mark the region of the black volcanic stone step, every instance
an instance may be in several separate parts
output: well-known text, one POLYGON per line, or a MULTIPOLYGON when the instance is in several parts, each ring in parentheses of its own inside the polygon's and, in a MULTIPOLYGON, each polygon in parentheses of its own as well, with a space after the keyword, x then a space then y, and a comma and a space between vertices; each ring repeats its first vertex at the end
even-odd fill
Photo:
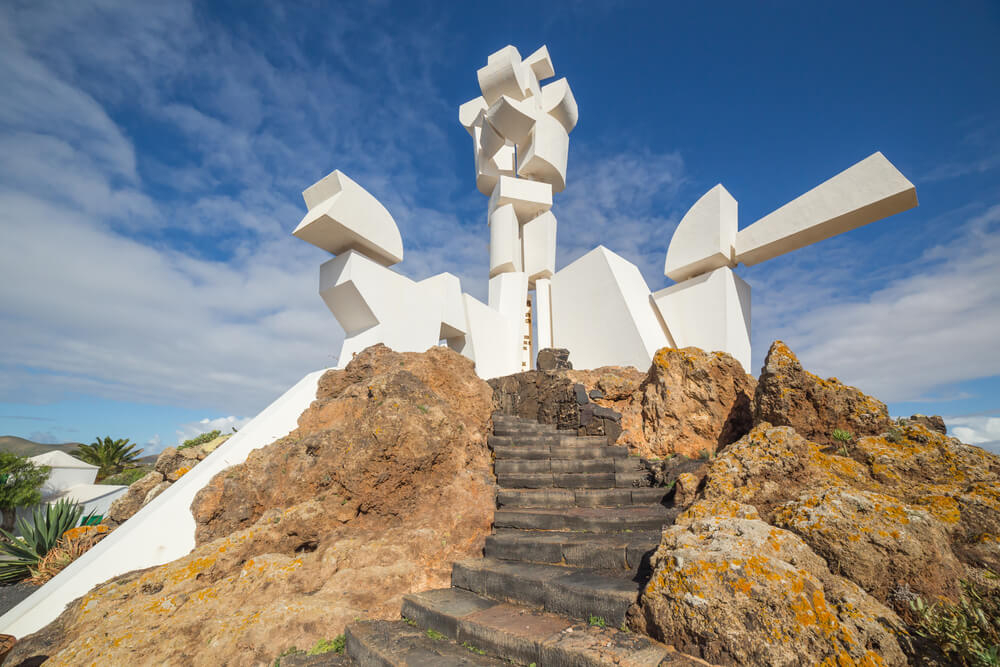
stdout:
POLYGON ((616 473, 498 473, 496 477, 501 488, 543 488, 547 487, 566 488, 605 488, 614 487, 616 483, 616 473))
POLYGON ((653 480, 653 476, 650 470, 635 470, 624 472, 616 472, 614 476, 615 478, 614 486, 621 488, 629 488, 650 487, 653 480))
POLYGON ((519 509, 498 509, 494 514, 494 525, 498 528, 513 528, 523 530, 579 531, 597 533, 610 533, 643 530, 661 530, 663 526, 671 524, 680 510, 656 505, 634 507, 610 508, 519 509))
POLYGON ((561 445, 557 446, 539 445, 519 445, 499 446, 492 447, 497 459, 514 458, 537 459, 551 458, 556 459, 568 459, 623 458, 627 457, 627 449, 623 447, 609 446, 579 445, 561 445))
POLYGON ((430 628, 455 640, 523 665, 534 664, 546 667, 594 667, 606 665, 628 665, 634 667, 655 667, 666 664, 695 664, 669 662, 677 653, 647 637, 609 627, 601 628, 570 620, 563 616, 489 600, 472 592, 459 589, 439 589, 403 596, 403 614, 421 627, 430 628))
POLYGON ((364 621, 350 624, 345 631, 346 653, 354 663, 362 667, 372 666, 407 667, 500 667, 509 664, 502 660, 473 652, 468 648, 445 638, 433 639, 424 629, 413 626, 403 621, 364 621))
POLYGON ((547 531, 504 531, 486 538, 485 556, 500 560, 560 564, 603 570, 626 570, 635 572, 648 563, 648 558, 658 545, 662 534, 658 531, 646 531, 600 535, 582 533, 547 531))
POLYGON ((652 505, 659 505, 667 501, 672 488, 654 487, 641 488, 596 489, 579 488, 575 489, 553 488, 524 489, 518 488, 501 488, 497 495, 497 506, 502 509, 523 508, 603 507, 622 507, 652 505))
POLYGON ((591 615, 601 617, 614 628, 623 624, 628 607, 636 601, 643 583, 627 576, 619 577, 584 569, 534 563, 512 562, 483 558, 454 563, 452 574, 452 585, 492 599, 530 606, 546 611, 565 615, 574 619, 587 620, 591 615))
POLYGON ((521 473, 616 473, 615 459, 609 457, 601 459, 506 459, 495 462, 495 474, 521 473))

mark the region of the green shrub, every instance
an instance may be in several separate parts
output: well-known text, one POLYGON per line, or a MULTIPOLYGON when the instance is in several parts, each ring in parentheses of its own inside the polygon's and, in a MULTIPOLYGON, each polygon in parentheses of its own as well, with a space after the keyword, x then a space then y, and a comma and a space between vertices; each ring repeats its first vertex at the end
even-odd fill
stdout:
POLYGON ((341 634, 331 640, 320 639, 307 653, 307 655, 317 655, 329 653, 335 653, 339 654, 344 652, 346 640, 345 635, 341 634))
POLYGON ((98 481, 115 474, 119 473, 128 465, 134 463, 143 450, 135 448, 136 444, 129 444, 129 438, 113 440, 108 436, 102 439, 98 436, 93 443, 86 445, 80 445, 73 455, 87 463, 98 466, 98 481))
MULTIPOLYGON (((31 575, 31 570, 54 548, 64 532, 77 526, 82 514, 82 507, 77 503, 64 500, 34 509, 31 525, 19 518, 16 525, 22 537, 17 538, 1 529, 0 533, 9 541, 0 544, 0 552, 12 558, 0 561, 0 583, 7 584, 23 580, 31 575)), ((88 521, 92 517, 88 515, 83 521, 88 521)))
POLYGON ((838 442, 845 443, 849 443, 853 438, 852 434, 848 431, 841 429, 834 429, 831 434, 832 439, 838 442))
POLYGON ((221 436, 221 430, 215 430, 213 431, 204 433, 191 439, 186 440, 177 448, 178 450, 205 444, 221 436))
POLYGON ((962 595, 959 603, 938 602, 928 605, 919 596, 909 603, 916 620, 915 625, 917 634, 932 641, 940 647, 943 652, 957 664, 972 667, 992 667, 1000 665, 1000 590, 986 591, 966 582, 962 582, 962 595))
POLYGON ((153 470, 153 466, 138 466, 140 467, 128 468, 116 474, 103 479, 100 483, 110 485, 130 485, 137 481, 153 470))
POLYGON ((603 617, 590 614, 588 620, 589 625, 603 628, 606 627, 607 623, 603 617))
POLYGON ((5 531, 14 529, 17 507, 37 505, 41 500, 40 488, 48 478, 51 470, 49 466, 36 466, 27 458, 8 452, 0 452, 0 510, 3 516, 2 527, 5 531))

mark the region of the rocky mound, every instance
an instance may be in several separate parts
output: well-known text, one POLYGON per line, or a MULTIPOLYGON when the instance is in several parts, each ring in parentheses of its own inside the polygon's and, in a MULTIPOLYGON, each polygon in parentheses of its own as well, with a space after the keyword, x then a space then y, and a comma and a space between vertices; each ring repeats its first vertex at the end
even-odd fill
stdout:
POLYGON ((653 560, 654 575, 630 613, 633 625, 655 637, 681 637, 685 651, 722 664, 780 665, 807 664, 904 664, 922 661, 927 648, 916 644, 904 621, 914 594, 929 600, 959 600, 961 579, 995 588, 1000 556, 1000 458, 951 438, 916 418, 891 424, 882 404, 855 389, 807 374, 785 345, 774 344, 757 390, 756 416, 772 416, 791 426, 778 426, 762 421, 708 464, 700 490, 684 499, 690 507, 665 533, 653 560), (824 448, 831 429, 847 427, 869 435, 824 448))
POLYGON ((402 594, 448 585, 452 561, 480 555, 491 524, 495 489, 486 437, 491 411, 491 388, 474 374, 472 363, 444 347, 421 354, 399 354, 377 345, 358 355, 344 370, 328 372, 321 380, 317 401, 301 416, 297 431, 251 454, 247 461, 219 474, 197 497, 191 508, 196 518, 198 546, 190 555, 160 567, 130 573, 95 588, 46 628, 19 643, 7 664, 16 664, 34 655, 47 655, 56 664, 260 664, 292 646, 305 647, 336 636, 355 618, 398 618, 402 594))

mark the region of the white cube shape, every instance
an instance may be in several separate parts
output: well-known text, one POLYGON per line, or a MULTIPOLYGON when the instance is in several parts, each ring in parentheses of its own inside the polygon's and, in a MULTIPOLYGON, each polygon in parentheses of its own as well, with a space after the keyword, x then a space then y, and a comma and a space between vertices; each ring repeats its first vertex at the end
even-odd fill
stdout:
POLYGON ((502 147, 508 143, 506 139, 488 122, 484 120, 481 124, 481 128, 479 132, 479 160, 491 160, 502 147))
POLYGON ((501 273, 522 271, 522 257, 519 224, 513 206, 509 204, 499 207, 489 215, 490 241, 490 274, 491 278, 501 273))
POLYGON ((552 207, 552 186, 547 183, 505 176, 501 175, 492 193, 488 207, 490 214, 497 208, 509 204, 513 205, 518 219, 523 223, 534 218, 552 207))
POLYGON ((879 151, 816 187, 737 233, 735 251, 737 260, 749 266, 884 218, 917 206, 915 188, 879 151))
POLYGON ((700 348, 706 351, 723 351, 736 358, 747 372, 751 372, 751 350, 750 337, 751 315, 751 293, 750 286, 726 266, 655 292, 653 300, 667 327, 675 345, 679 348, 691 346, 700 348))
POLYGON ((465 313, 462 297, 461 286, 459 278, 449 273, 441 273, 416 283, 423 290, 427 290, 427 295, 434 294, 435 298, 440 300, 441 306, 439 339, 448 340, 459 337, 464 337, 467 333, 465 313))
POLYGON ((550 115, 543 114, 536 122, 528 140, 525 144, 518 144, 518 176, 550 184, 553 192, 560 192, 565 188, 568 157, 569 137, 563 125, 550 115))
POLYGON ((476 172, 476 182, 477 188, 482 194, 491 195, 496 187, 500 176, 514 176, 515 148, 513 144, 509 143, 500 148, 490 160, 482 157, 479 146, 482 129, 481 124, 473 127, 474 156, 476 172))
POLYGON ((293 235, 336 255, 355 249, 386 267, 403 260, 403 245, 397 225, 389 213, 376 198, 340 171, 336 170, 303 192, 303 197, 310 210, 295 229, 293 235))
POLYGON ((604 247, 600 246, 557 272, 552 279, 552 326, 553 346, 569 349, 575 369, 591 369, 606 365, 634 366, 639 369, 648 368, 657 350, 667 345, 667 337, 652 304, 648 287, 637 267, 604 247))
POLYGON ((520 368, 519 354, 516 346, 517 324, 515 320, 480 302, 467 294, 463 294, 468 333, 463 345, 459 348, 453 348, 474 362, 476 373, 485 380, 519 372, 520 368))
POLYGON ((535 281, 535 288, 536 298, 535 303, 538 338, 537 349, 543 349, 553 347, 552 330, 551 285, 551 281, 546 278, 540 278, 535 281))
POLYGON ((700 274, 722 267, 735 265, 732 259, 738 224, 738 203, 720 183, 707 192, 689 209, 676 228, 669 245, 664 268, 665 275, 679 282, 700 274))
POLYGON ((530 88, 530 82, 527 69, 523 64, 518 50, 512 46, 507 46, 489 56, 487 65, 477 71, 477 76, 483 96, 488 105, 491 105, 504 94, 518 100, 522 100, 528 95, 530 88))
POLYGON ((567 133, 571 132, 577 124, 579 115, 577 104, 567 80, 563 78, 541 87, 541 99, 542 110, 551 115, 562 124, 567 133))
POLYGON ((540 278, 550 278, 555 272, 557 221, 551 211, 547 211, 524 224, 521 231, 524 262, 524 272, 528 274, 530 282, 534 282, 540 278))
POLYGON ((479 119, 480 114, 485 112, 488 108, 485 99, 481 96, 462 104, 459 108, 459 118, 460 122, 470 135, 473 134, 473 129, 479 119))
POLYGON ((524 64, 530 68, 540 82, 555 75, 555 71, 547 47, 545 44, 523 60, 524 64))
POLYGON ((494 128, 496 132, 504 138, 517 144, 524 141, 534 127, 536 118, 542 114, 535 108, 532 100, 519 101, 504 95, 491 105, 485 115, 486 122, 494 128))

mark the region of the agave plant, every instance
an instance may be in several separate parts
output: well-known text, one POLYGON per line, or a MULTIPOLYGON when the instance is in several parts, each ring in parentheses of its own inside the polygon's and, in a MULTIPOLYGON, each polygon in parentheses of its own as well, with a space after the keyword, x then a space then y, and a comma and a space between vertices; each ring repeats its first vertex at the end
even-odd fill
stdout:
POLYGON ((102 439, 98 437, 94 442, 88 445, 80 445, 74 455, 85 462, 100 467, 98 477, 102 479, 108 476, 121 472, 125 465, 133 463, 144 450, 135 448, 136 444, 129 444, 129 438, 113 440, 108 436, 102 439))
MULTIPOLYGON (((43 507, 38 507, 33 510, 32 523, 28 524, 23 518, 17 520, 17 525, 21 538, 16 537, 0 529, 0 533, 8 541, 0 544, 0 552, 12 558, 0 561, 0 584, 8 584, 23 580, 31 575, 31 571, 56 545, 64 532, 76 526, 82 515, 82 505, 63 499, 43 507)), ((92 513, 84 520, 92 518, 92 513)))

